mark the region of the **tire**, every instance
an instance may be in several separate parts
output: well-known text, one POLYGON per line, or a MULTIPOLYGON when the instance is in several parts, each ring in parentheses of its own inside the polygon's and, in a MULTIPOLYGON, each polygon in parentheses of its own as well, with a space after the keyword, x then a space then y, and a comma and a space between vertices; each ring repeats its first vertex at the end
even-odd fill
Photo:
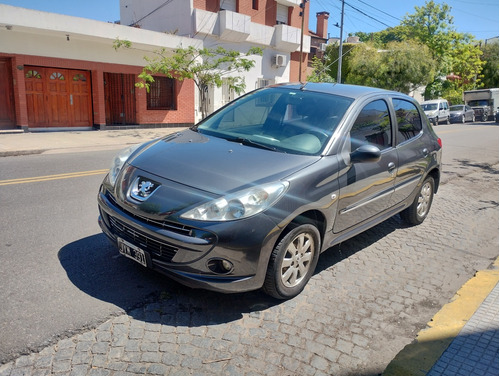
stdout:
POLYGON ((314 272, 318 261, 320 250, 320 235, 318 230, 313 224, 308 223, 299 225, 286 234, 276 246, 272 252, 269 263, 263 288, 266 293, 271 296, 278 299, 289 299, 298 295, 304 288, 314 272))
POLYGON ((411 206, 404 210, 400 214, 401 218, 406 222, 411 225, 416 225, 420 224, 424 221, 428 214, 432 204, 434 193, 434 179, 429 176, 424 180, 419 192, 415 198, 411 206))

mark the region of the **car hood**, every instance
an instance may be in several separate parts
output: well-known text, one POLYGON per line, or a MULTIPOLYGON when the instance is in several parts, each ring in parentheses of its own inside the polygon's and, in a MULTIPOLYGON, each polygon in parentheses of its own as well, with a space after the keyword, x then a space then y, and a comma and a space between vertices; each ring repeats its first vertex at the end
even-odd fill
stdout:
POLYGON ((187 130, 163 138, 147 146, 129 161, 132 166, 165 179, 214 194, 223 194, 253 185, 280 180, 299 170, 318 161, 321 157, 289 154, 262 149, 195 132, 191 130, 187 130))

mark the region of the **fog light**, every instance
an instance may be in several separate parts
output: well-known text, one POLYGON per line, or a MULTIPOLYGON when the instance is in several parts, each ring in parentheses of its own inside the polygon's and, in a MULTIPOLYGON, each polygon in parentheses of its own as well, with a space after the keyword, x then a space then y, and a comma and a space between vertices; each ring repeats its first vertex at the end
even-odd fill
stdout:
POLYGON ((213 272, 219 274, 226 274, 230 273, 233 269, 233 265, 230 261, 223 259, 210 259, 207 263, 207 267, 213 272))

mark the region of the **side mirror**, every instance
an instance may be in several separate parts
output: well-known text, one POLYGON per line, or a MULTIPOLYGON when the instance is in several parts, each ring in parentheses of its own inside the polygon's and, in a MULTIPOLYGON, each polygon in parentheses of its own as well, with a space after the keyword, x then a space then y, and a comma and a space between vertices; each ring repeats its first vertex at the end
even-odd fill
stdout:
POLYGON ((375 162, 379 161, 381 157, 381 151, 377 146, 373 145, 363 145, 350 154, 351 163, 356 163, 375 162))

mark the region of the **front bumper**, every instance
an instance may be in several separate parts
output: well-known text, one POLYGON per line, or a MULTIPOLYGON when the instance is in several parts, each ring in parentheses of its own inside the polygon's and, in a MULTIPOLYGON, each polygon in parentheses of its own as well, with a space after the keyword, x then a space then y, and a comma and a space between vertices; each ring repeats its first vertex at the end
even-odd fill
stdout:
POLYGON ((267 269, 267 265, 271 251, 279 233, 274 222, 264 215, 258 215, 247 220, 208 224, 205 229, 180 224, 151 221, 126 211, 118 205, 103 187, 98 195, 99 217, 99 224, 102 230, 117 247, 118 236, 145 251, 148 267, 158 271, 181 283, 190 287, 229 293, 255 290, 262 287, 267 269), (212 271, 209 266, 215 260, 227 260, 234 266, 229 272, 212 271))

